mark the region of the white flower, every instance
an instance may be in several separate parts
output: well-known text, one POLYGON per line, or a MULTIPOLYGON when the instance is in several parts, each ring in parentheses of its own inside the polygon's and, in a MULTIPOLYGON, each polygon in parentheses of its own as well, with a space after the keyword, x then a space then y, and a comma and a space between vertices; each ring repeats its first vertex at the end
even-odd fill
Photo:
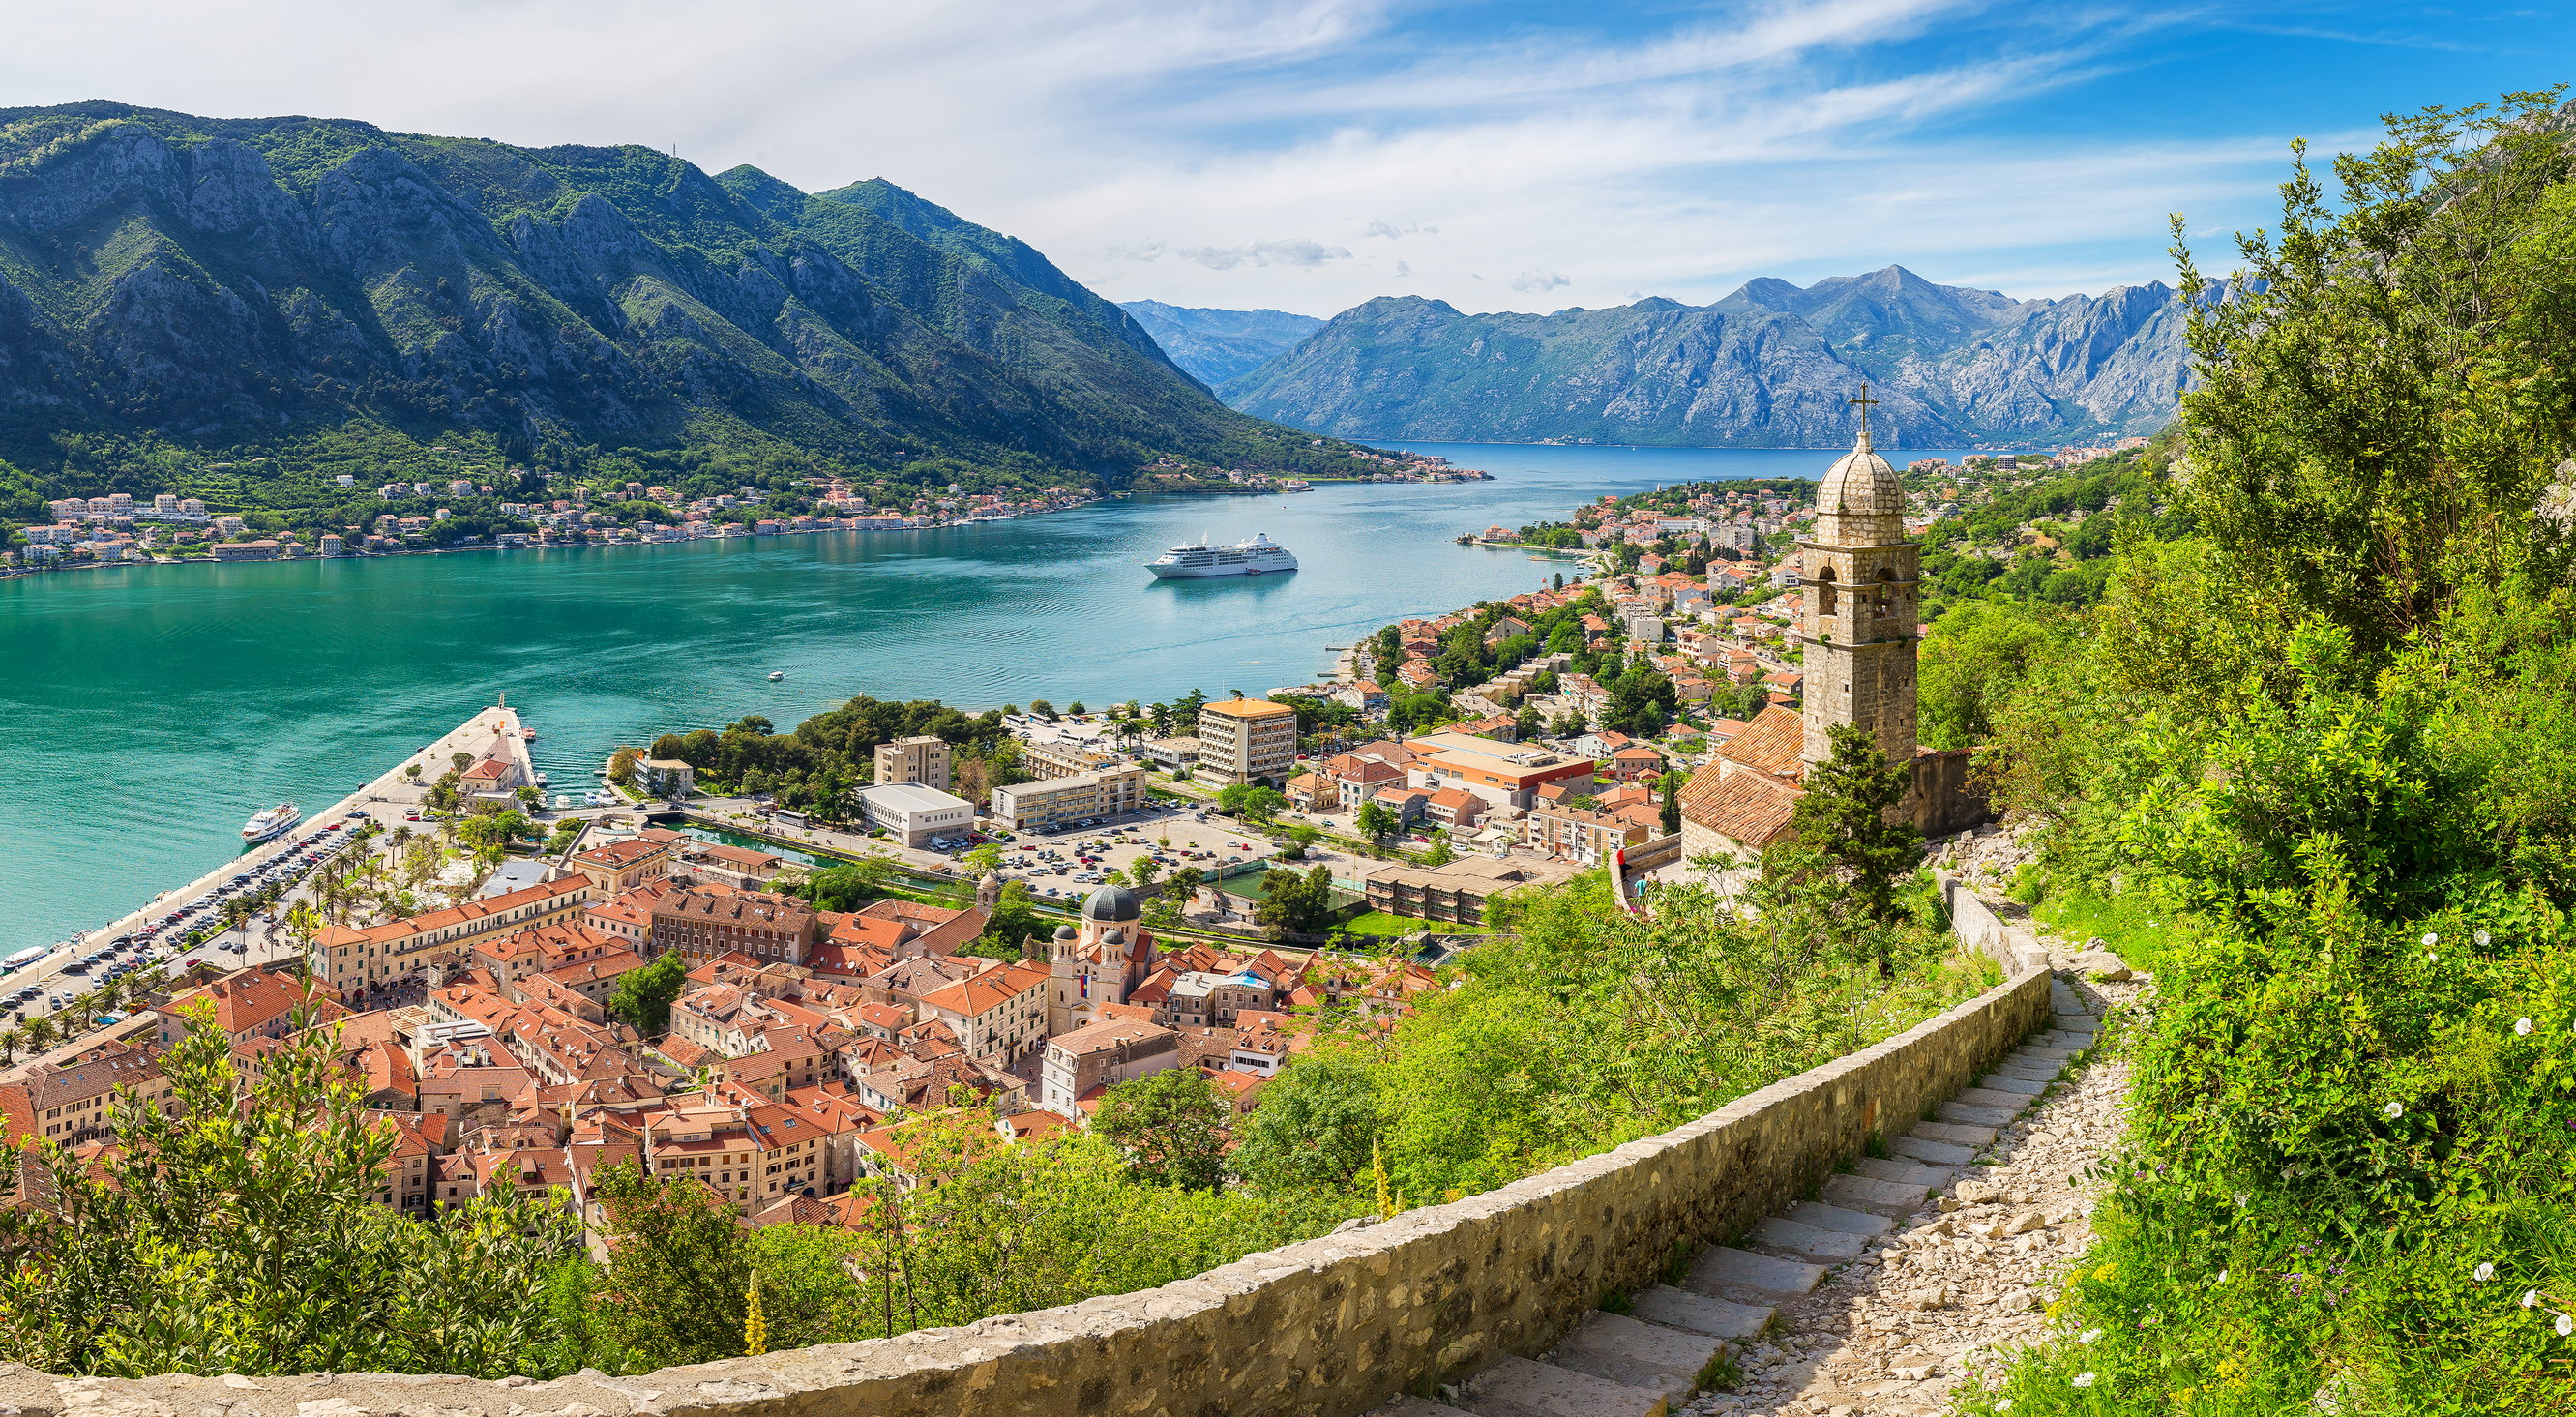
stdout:
POLYGON ((2214 1282, 2221 1285, 2227 1282, 2229 1277, 2229 1272, 2226 1268, 2222 1270, 2214 1282))
POLYGON ((2562 1313, 2557 1316, 2554 1327, 2556 1331, 2562 1338, 2576 1332, 2576 1319, 2572 1319, 2569 1315, 2562 1313))
POLYGON ((2481 929, 2475 932, 2475 943, 2481 947, 2487 946, 2490 942, 2490 935, 2488 931, 2481 929))
MULTIPOLYGON (((2071 1380, 2073 1386, 2080 1388, 2088 1388, 2094 1385, 2097 1376, 2089 1370, 2078 1375, 2071 1380)), ((2562 1325, 2567 1321, 2562 1317, 2562 1325)), ((2562 1333, 2566 1331, 2562 1326, 2562 1333)))
POLYGON ((2384 1116, 2393 1121, 2402 1116, 2404 1110, 2401 1104, 2396 1102, 2390 1102, 2383 1108, 2384 1116))
POLYGON ((2238 1208, 2245 1208, 2249 1202, 2249 1193, 2240 1190, 2233 1193, 2234 1204, 2238 1208))
POLYGON ((2011 1410, 2013 1406, 2013 1400, 2007 1397, 1999 1400, 1996 1404, 1994 1410, 1999 1413, 2011 1410))
POLYGON ((2532 1022, 2528 1017, 2518 1018, 2513 1030, 2517 1036, 2528 1036, 2533 1030, 2532 1022))
POLYGON ((2536 1288, 2525 1292, 2520 1301, 2521 1306, 2527 1308, 2537 1307, 2540 1297, 2536 1288))
POLYGON ((2438 934, 2428 931, 2422 938, 2422 944, 2429 949, 2438 943, 2438 934))
POLYGON ((2438 954, 2428 951, 2425 957, 2428 962, 2438 962, 2438 954))
POLYGON ((2092 1344, 2103 1336, 2104 1330, 2100 1328, 2095 1328, 2086 1331, 2080 1335, 2079 1342, 2086 1345, 2092 1344))
POLYGON ((2481 1262, 2473 1272, 2473 1278, 2479 1282, 2490 1281, 2494 1276, 2496 1267, 2490 1262, 2481 1262))

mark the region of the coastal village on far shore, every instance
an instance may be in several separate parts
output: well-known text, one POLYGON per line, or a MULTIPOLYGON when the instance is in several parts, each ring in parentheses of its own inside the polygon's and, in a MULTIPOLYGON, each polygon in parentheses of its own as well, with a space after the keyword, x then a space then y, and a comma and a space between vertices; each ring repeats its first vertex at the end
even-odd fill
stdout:
MULTIPOLYGON (((786 498, 754 485, 694 498, 639 481, 598 488, 563 476, 548 477, 545 501, 512 501, 509 485, 525 485, 526 468, 506 467, 498 484, 472 475, 377 485, 371 495, 402 508, 313 534, 260 530, 258 510, 165 491, 62 498, 49 503, 49 519, 14 528, 0 523, 0 575, 137 564, 338 558, 419 552, 687 542, 699 539, 812 533, 924 530, 1063 510, 1101 500, 1103 493, 1069 484, 1037 492, 977 493, 953 484, 938 492, 848 476, 806 478, 786 498), (447 525, 472 511, 493 529, 451 532, 447 525)), ((1194 466, 1168 456, 1138 471, 1129 492, 1168 495, 1271 495, 1310 492, 1317 483, 1477 481, 1490 476, 1435 456, 1360 451, 1351 455, 1384 470, 1337 478, 1302 478, 1255 470, 1194 466)), ((357 474, 340 473, 332 480, 343 492, 360 493, 357 474)))
MULTIPOLYGON (((1487 544, 1549 543, 1589 563, 1540 591, 1393 624, 1318 681, 1207 703, 1157 737, 1140 705, 1009 714, 1022 780, 965 799, 949 742, 922 734, 878 743, 848 822, 828 821, 699 777, 691 762, 621 750, 593 810, 545 794, 516 711, 497 706, 279 841, 66 947, 7 962, 22 977, 59 972, 8 997, 0 1107, 9 1134, 95 1151, 115 1146, 112 1096, 168 1097, 158 1060, 191 1014, 209 1017, 249 1070, 297 1029, 337 1028, 345 1075, 397 1137, 379 1200, 415 1216, 496 1194, 557 1199, 600 1239, 596 1174, 620 1160, 701 1180, 753 1224, 856 1224, 862 1179, 911 1180, 901 1118, 974 1098, 1004 1142, 1088 1127, 1113 1085, 1171 1068, 1199 1069, 1240 1117, 1327 1018, 1382 1024, 1441 983, 1433 964, 1476 943, 1496 899, 1605 869, 1623 894, 1708 869, 1707 843, 1758 850, 1779 822, 1690 785, 1795 769, 1804 605, 1797 537, 1817 534, 1815 509, 1788 492, 1716 484, 1597 500, 1560 525, 1483 529, 1487 544), (1618 691, 1577 667, 1613 656, 1670 684, 1672 710, 1652 732, 1611 728, 1618 691), (1470 684, 1446 681, 1463 632, 1487 650, 1534 643, 1540 625, 1556 627, 1545 646, 1470 684), (534 814, 543 845, 469 852, 468 827, 508 810, 534 814), (896 871, 860 899, 818 903, 820 871, 873 857, 896 871), (1323 918, 1292 925, 1262 900, 1311 876, 1323 918), (1397 726, 1390 715, 1428 695, 1446 704, 1433 722, 1397 726)), ((1903 525, 1916 533, 1955 507, 1913 492, 1903 525)), ((1925 459, 1908 472, 1922 486, 1968 470, 1925 459)), ((2069 466, 2110 450, 2081 448, 2045 461, 2069 466)), ((725 527, 720 498, 691 526, 725 527)))

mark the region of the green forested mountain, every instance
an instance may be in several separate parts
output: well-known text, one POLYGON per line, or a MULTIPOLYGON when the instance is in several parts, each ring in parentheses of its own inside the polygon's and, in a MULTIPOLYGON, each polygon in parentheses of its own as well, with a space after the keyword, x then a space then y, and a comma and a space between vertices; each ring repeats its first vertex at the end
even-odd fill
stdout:
POLYGON ((1027 247, 879 180, 808 195, 747 166, 714 175, 644 147, 523 149, 484 140, 391 133, 361 122, 297 117, 227 121, 95 102, 0 112, 0 453, 54 492, 219 450, 292 453, 306 437, 363 429, 394 444, 464 438, 511 458, 578 462, 586 452, 651 449, 774 467, 892 469, 933 457, 972 472, 1064 473, 1112 485, 1159 456, 1249 466, 1316 466, 1339 451, 1227 409, 1169 361, 1136 323, 1027 247))
POLYGON ((1620 308, 1468 314, 1440 300, 1382 297, 1345 312, 1288 352, 1220 388, 1231 405, 1263 417, 1339 436, 1487 441, 1579 440, 1645 445, 1838 447, 1852 437, 1851 395, 1864 379, 1879 386, 1878 424, 1906 446, 2007 445, 2153 432, 2170 422, 2185 373, 2184 310, 2173 289, 2158 283, 2060 299, 2015 300, 1995 292, 1944 286, 1898 266, 1803 287, 1765 277, 1706 307, 1653 297, 1620 308))

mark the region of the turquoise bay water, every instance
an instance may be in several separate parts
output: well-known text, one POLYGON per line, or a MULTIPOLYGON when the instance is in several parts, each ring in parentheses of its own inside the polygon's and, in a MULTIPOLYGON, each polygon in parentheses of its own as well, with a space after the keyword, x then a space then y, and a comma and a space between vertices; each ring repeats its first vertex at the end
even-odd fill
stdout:
POLYGON ((591 769, 616 744, 761 713, 782 729, 853 694, 941 698, 967 707, 1251 692, 1307 680, 1342 646, 1394 619, 1536 588, 1567 563, 1451 543, 1459 533, 1555 516, 1590 498, 1694 479, 1821 474, 1834 452, 1421 445, 1498 480, 1471 484, 1331 486, 1287 498, 1166 497, 1107 502, 1065 513, 928 532, 840 533, 649 546, 72 572, 0 582, 0 718, 15 745, 0 776, 0 954, 88 928, 234 855, 242 820, 281 799, 320 809, 504 693, 541 734, 536 757, 558 786, 588 787, 591 769), (1142 564, 1186 539, 1237 540, 1259 530, 1293 549, 1304 568, 1294 576, 1156 583, 1142 564))

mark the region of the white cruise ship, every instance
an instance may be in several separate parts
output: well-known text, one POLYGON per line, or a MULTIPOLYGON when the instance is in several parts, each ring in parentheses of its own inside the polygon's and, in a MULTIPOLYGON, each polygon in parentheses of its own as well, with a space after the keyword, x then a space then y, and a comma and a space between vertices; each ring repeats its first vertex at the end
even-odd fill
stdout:
POLYGON ((1299 566, 1294 554, 1259 533, 1231 546, 1192 544, 1173 547, 1147 567, 1159 579, 1269 574, 1296 571, 1299 566))
POLYGON ((247 821, 240 832, 245 843, 255 843, 276 837, 296 825, 301 819, 300 809, 291 803, 283 803, 258 814, 247 821))

